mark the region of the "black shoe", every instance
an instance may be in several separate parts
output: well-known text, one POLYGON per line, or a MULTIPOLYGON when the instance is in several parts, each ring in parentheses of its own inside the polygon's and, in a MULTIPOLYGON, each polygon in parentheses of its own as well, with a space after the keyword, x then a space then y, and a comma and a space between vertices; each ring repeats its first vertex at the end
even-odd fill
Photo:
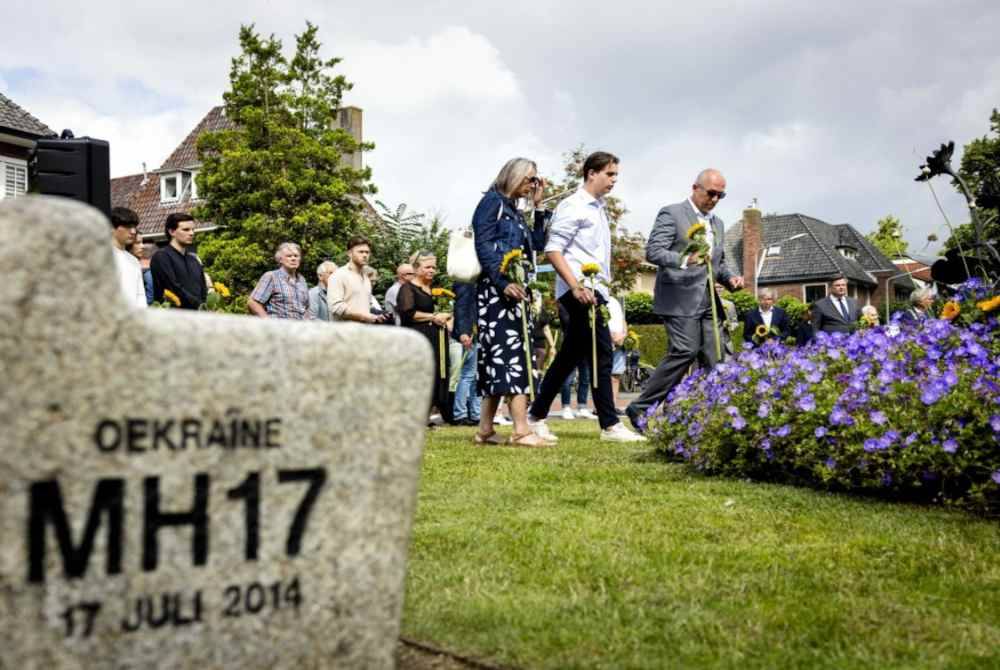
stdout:
POLYGON ((626 411, 620 408, 616 408, 616 412, 617 416, 621 417, 626 415, 626 411))
POLYGON ((644 435, 645 429, 644 425, 640 427, 639 420, 643 414, 631 404, 625 408, 625 413, 636 432, 644 435))

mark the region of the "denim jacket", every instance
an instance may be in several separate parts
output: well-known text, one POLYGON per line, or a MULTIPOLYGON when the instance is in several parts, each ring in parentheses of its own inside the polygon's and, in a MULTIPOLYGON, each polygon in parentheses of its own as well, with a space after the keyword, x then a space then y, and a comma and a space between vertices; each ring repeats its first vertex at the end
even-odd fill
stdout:
POLYGON ((545 225, 553 213, 546 210, 536 210, 533 230, 529 230, 521 214, 516 208, 514 201, 500 194, 495 188, 491 188, 483 196, 474 213, 472 223, 475 239, 476 252, 484 276, 490 280, 501 294, 509 283, 508 279, 500 274, 500 267, 504 254, 519 247, 533 260, 535 251, 543 248, 545 241, 545 225))

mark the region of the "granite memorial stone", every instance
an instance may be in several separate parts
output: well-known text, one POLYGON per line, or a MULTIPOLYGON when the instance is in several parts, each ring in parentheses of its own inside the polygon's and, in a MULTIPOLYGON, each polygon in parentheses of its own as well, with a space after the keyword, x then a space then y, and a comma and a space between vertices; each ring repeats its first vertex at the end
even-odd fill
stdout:
POLYGON ((432 368, 430 349, 421 336, 403 329, 279 321, 174 310, 129 310, 117 284, 107 221, 94 209, 67 200, 30 196, 0 203, 0 359, 4 370, 0 406, 0 668, 392 668, 401 615, 406 553, 415 503, 432 368))

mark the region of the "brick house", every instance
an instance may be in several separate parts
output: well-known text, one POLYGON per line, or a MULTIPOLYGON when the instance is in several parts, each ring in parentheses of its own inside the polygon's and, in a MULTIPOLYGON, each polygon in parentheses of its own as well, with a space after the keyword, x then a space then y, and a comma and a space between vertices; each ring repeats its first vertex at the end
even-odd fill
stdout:
MULTIPOLYGON (((226 117, 223 106, 215 106, 205 116, 175 149, 159 168, 151 171, 111 179, 111 194, 112 206, 125 206, 136 212, 140 220, 139 231, 145 240, 154 242, 146 247, 147 256, 152 254, 156 246, 165 244, 164 222, 169 213, 190 213, 197 203, 198 196, 195 178, 201 166, 197 156, 197 140, 203 133, 233 128, 235 124, 226 117)), ((339 111, 338 125, 350 131, 359 143, 362 138, 362 109, 347 107, 339 111)), ((208 232, 218 227, 214 223, 195 220, 195 232, 208 232)), ((344 156, 344 162, 361 169, 361 153, 344 156)), ((367 199, 363 199, 366 214, 377 218, 377 214, 367 199)))
POLYGON ((850 224, 831 224, 803 214, 773 215, 763 216, 758 209, 750 208, 743 212, 743 218, 726 229, 726 246, 727 262, 732 270, 742 275, 748 289, 768 287, 774 290, 777 297, 791 295, 805 302, 813 302, 827 295, 832 280, 841 274, 848 279, 848 293, 862 305, 871 304, 881 310, 887 298, 890 302, 905 300, 916 286, 903 269, 897 266, 850 224))
POLYGON ((51 129, 0 92, 0 200, 9 197, 15 197, 26 194, 29 190, 29 178, 28 161, 38 139, 56 135, 51 129))

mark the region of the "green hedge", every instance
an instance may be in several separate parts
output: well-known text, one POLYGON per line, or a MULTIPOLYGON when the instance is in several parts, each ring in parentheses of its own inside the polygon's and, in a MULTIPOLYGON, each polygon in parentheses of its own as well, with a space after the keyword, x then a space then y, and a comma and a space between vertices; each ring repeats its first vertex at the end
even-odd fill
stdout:
POLYGON ((654 366, 658 365, 666 354, 667 348, 667 341, 666 330, 662 324, 644 324, 634 325, 630 324, 630 328, 636 331, 639 336, 639 348, 641 355, 640 363, 654 366))
POLYGON ((653 297, 645 293, 634 292, 626 295, 622 300, 622 304, 626 320, 629 325, 652 324, 661 324, 661 319, 653 313, 653 297))

